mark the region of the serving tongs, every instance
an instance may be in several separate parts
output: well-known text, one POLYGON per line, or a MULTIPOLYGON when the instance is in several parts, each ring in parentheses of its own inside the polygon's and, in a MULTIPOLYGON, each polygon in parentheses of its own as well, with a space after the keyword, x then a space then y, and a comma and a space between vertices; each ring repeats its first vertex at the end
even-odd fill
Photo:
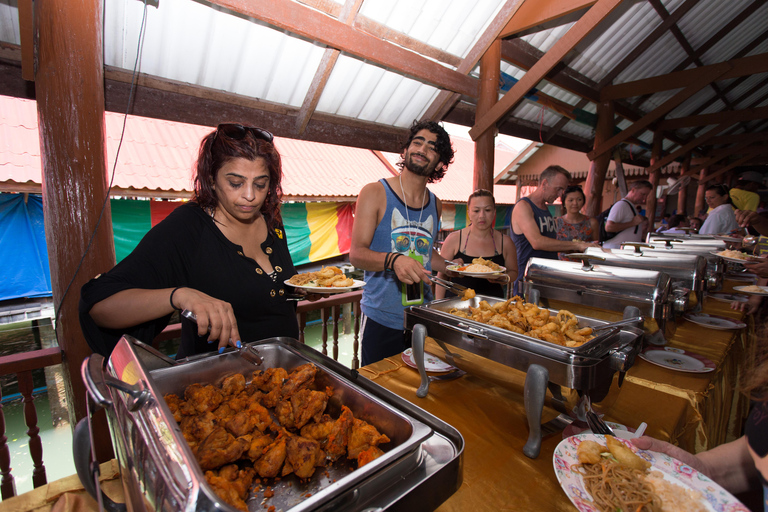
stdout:
POLYGON ((466 291, 467 291, 468 287, 451 282, 451 281, 436 277, 437 276, 430 276, 431 281, 440 286, 447 289, 456 295, 462 297, 466 291))
MULTIPOLYGON (((240 348, 236 349, 240 357, 253 364, 259 366, 264 362, 255 349, 247 344, 243 343, 240 348)), ((190 310, 185 309, 181 312, 181 316, 189 320, 195 324, 197 324, 197 318, 195 313, 190 310)), ((210 324, 208 330, 210 333, 210 324)))

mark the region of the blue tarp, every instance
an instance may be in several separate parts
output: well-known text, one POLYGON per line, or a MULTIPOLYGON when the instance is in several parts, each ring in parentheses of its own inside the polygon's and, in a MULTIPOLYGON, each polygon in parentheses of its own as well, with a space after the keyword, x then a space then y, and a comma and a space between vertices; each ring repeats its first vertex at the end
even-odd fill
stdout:
POLYGON ((0 193, 0 301, 18 298, 48 296, 52 295, 52 291, 43 216, 42 198, 37 195, 29 195, 26 204, 23 194, 12 194, 0 193))

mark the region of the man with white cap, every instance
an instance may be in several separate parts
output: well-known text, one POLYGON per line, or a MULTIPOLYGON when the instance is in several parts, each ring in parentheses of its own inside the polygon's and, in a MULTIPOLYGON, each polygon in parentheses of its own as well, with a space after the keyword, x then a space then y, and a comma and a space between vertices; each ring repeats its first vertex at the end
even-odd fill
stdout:
POLYGON ((756 192, 761 186, 763 179, 763 174, 757 171, 746 171, 740 175, 737 182, 729 192, 732 201, 736 209, 743 210, 756 211, 760 201, 760 196, 756 192))

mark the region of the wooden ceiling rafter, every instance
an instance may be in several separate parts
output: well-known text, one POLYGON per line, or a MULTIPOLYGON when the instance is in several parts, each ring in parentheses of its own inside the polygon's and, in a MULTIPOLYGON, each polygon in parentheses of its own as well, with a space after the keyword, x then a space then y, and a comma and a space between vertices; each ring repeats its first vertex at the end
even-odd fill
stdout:
POLYGON ((622 0, 599 0, 590 8, 515 85, 484 115, 479 119, 475 119, 475 124, 469 133, 474 140, 487 130, 496 124, 521 101, 524 95, 538 84, 555 66, 559 64, 568 53, 620 4, 622 0))
MULTIPOLYGON (((297 115, 296 130, 297 136, 300 136, 304 131, 319 102, 328 80, 341 52, 333 48, 326 48, 320 63, 307 92, 297 115)), ((352 24, 362 4, 363 0, 346 0, 338 16, 339 20, 348 25, 352 24)))
POLYGON ((646 170, 649 174, 653 171, 671 163, 678 158, 683 157, 702 144, 711 138, 717 135, 731 125, 733 123, 722 123, 713 127, 703 134, 697 137, 685 145, 670 153, 669 153, 656 162, 652 163, 646 170))
POLYGON ((768 118, 768 106, 755 109, 732 110, 709 114, 702 114, 694 116, 666 119, 659 122, 656 128, 662 130, 671 130, 688 127, 701 127, 728 121, 737 122, 758 120, 768 118))
POLYGON ((768 152, 768 147, 759 147, 761 148, 756 148, 748 155, 719 169, 710 175, 708 175, 699 183, 705 183, 728 172, 732 169, 748 164, 765 152, 768 152))
POLYGON ((543 24, 563 17, 578 11, 592 6, 597 0, 538 0, 534 2, 527 2, 523 4, 518 12, 509 22, 500 33, 499 37, 503 39, 514 36, 519 33, 543 24))

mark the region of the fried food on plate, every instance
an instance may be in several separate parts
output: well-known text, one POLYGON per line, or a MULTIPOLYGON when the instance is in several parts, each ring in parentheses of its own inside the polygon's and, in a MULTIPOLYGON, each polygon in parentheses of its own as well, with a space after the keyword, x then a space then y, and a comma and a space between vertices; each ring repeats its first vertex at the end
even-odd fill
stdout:
POLYGON ((332 288, 340 288, 349 287, 354 285, 354 280, 345 276, 339 267, 324 267, 319 271, 296 274, 288 280, 288 283, 295 286, 312 287, 316 287, 321 288, 325 287, 332 288))
POLYGON ((628 467, 639 470, 644 472, 650 468, 651 464, 637 455, 623 443, 612 436, 605 436, 606 443, 609 450, 619 463, 628 467))

